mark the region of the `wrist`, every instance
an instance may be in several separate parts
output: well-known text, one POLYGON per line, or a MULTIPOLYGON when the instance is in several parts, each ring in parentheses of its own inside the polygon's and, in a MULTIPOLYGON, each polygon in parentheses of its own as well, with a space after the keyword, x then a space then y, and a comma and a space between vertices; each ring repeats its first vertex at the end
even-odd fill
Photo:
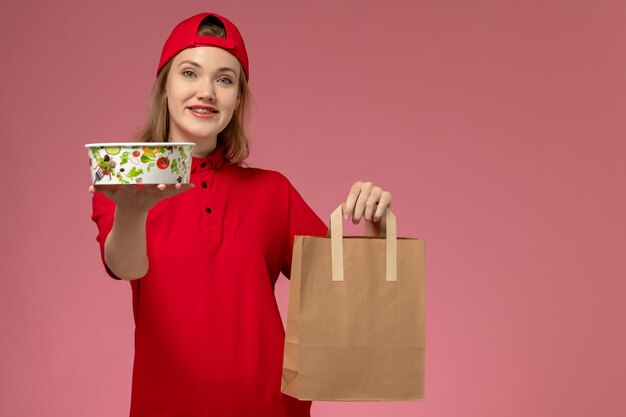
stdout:
POLYGON ((116 221, 129 222, 136 222, 141 221, 145 222, 149 209, 138 208, 134 207, 121 207, 117 204, 114 215, 116 221))

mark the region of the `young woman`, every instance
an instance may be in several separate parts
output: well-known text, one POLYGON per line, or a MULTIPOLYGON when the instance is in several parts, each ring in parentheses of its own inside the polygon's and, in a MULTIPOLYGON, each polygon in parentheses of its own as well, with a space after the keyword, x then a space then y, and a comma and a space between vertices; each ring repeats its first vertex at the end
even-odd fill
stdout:
MULTIPOLYGON (((146 141, 194 142, 190 185, 107 188, 93 186, 93 219, 99 227, 98 241, 106 270, 113 278, 131 281, 135 325, 135 351, 130 415, 144 417, 225 416, 309 416, 311 403, 297 400, 280 392, 284 331, 274 295, 274 285, 280 273, 289 277, 294 234, 326 236, 328 229, 283 175, 274 171, 243 167, 242 163, 248 155, 248 144, 244 126, 248 97, 248 60, 244 42, 237 28, 227 18, 211 13, 203 13, 185 20, 176 26, 164 46, 151 99, 148 121, 138 139, 146 141)), ((364 217, 368 236, 378 234, 378 223, 391 201, 391 195, 368 182, 355 182, 349 191, 346 203, 346 213, 356 224, 364 217)))

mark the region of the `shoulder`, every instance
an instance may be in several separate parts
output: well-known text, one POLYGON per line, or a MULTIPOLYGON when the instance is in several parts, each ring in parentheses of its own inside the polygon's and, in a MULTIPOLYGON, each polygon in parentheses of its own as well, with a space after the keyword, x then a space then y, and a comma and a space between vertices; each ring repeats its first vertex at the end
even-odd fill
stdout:
POLYGON ((230 168, 237 177, 244 181, 248 181, 281 188, 288 189, 292 186, 290 181, 285 175, 278 171, 254 167, 231 166, 230 168))
POLYGON ((294 200, 297 200, 298 194, 291 182, 284 174, 278 171, 274 170, 252 167, 230 166, 229 170, 231 174, 232 182, 229 181, 233 187, 230 192, 237 198, 244 195, 247 202, 253 203, 257 212, 272 213, 265 216, 267 218, 273 218, 279 223, 288 217, 294 200))

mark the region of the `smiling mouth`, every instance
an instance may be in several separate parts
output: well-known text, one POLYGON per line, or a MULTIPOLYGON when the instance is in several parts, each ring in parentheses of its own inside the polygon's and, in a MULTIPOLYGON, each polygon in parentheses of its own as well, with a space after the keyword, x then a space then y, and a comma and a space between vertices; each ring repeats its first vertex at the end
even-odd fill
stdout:
POLYGON ((218 113, 218 112, 219 111, 215 110, 200 108, 190 108, 191 111, 201 114, 205 114, 218 113))

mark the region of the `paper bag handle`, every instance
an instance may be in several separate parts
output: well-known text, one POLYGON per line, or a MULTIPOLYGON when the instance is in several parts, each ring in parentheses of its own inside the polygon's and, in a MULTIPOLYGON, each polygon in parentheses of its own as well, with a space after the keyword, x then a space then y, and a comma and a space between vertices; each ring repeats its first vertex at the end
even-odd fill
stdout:
MULTIPOLYGON (((329 235, 331 239, 332 281, 344 281, 344 271, 343 267, 344 263, 343 254, 343 226, 342 219, 345 206, 345 202, 331 213, 329 235)), ((397 238, 396 217, 387 206, 381 225, 381 237, 385 237, 386 245, 386 281, 397 281, 397 238)))

